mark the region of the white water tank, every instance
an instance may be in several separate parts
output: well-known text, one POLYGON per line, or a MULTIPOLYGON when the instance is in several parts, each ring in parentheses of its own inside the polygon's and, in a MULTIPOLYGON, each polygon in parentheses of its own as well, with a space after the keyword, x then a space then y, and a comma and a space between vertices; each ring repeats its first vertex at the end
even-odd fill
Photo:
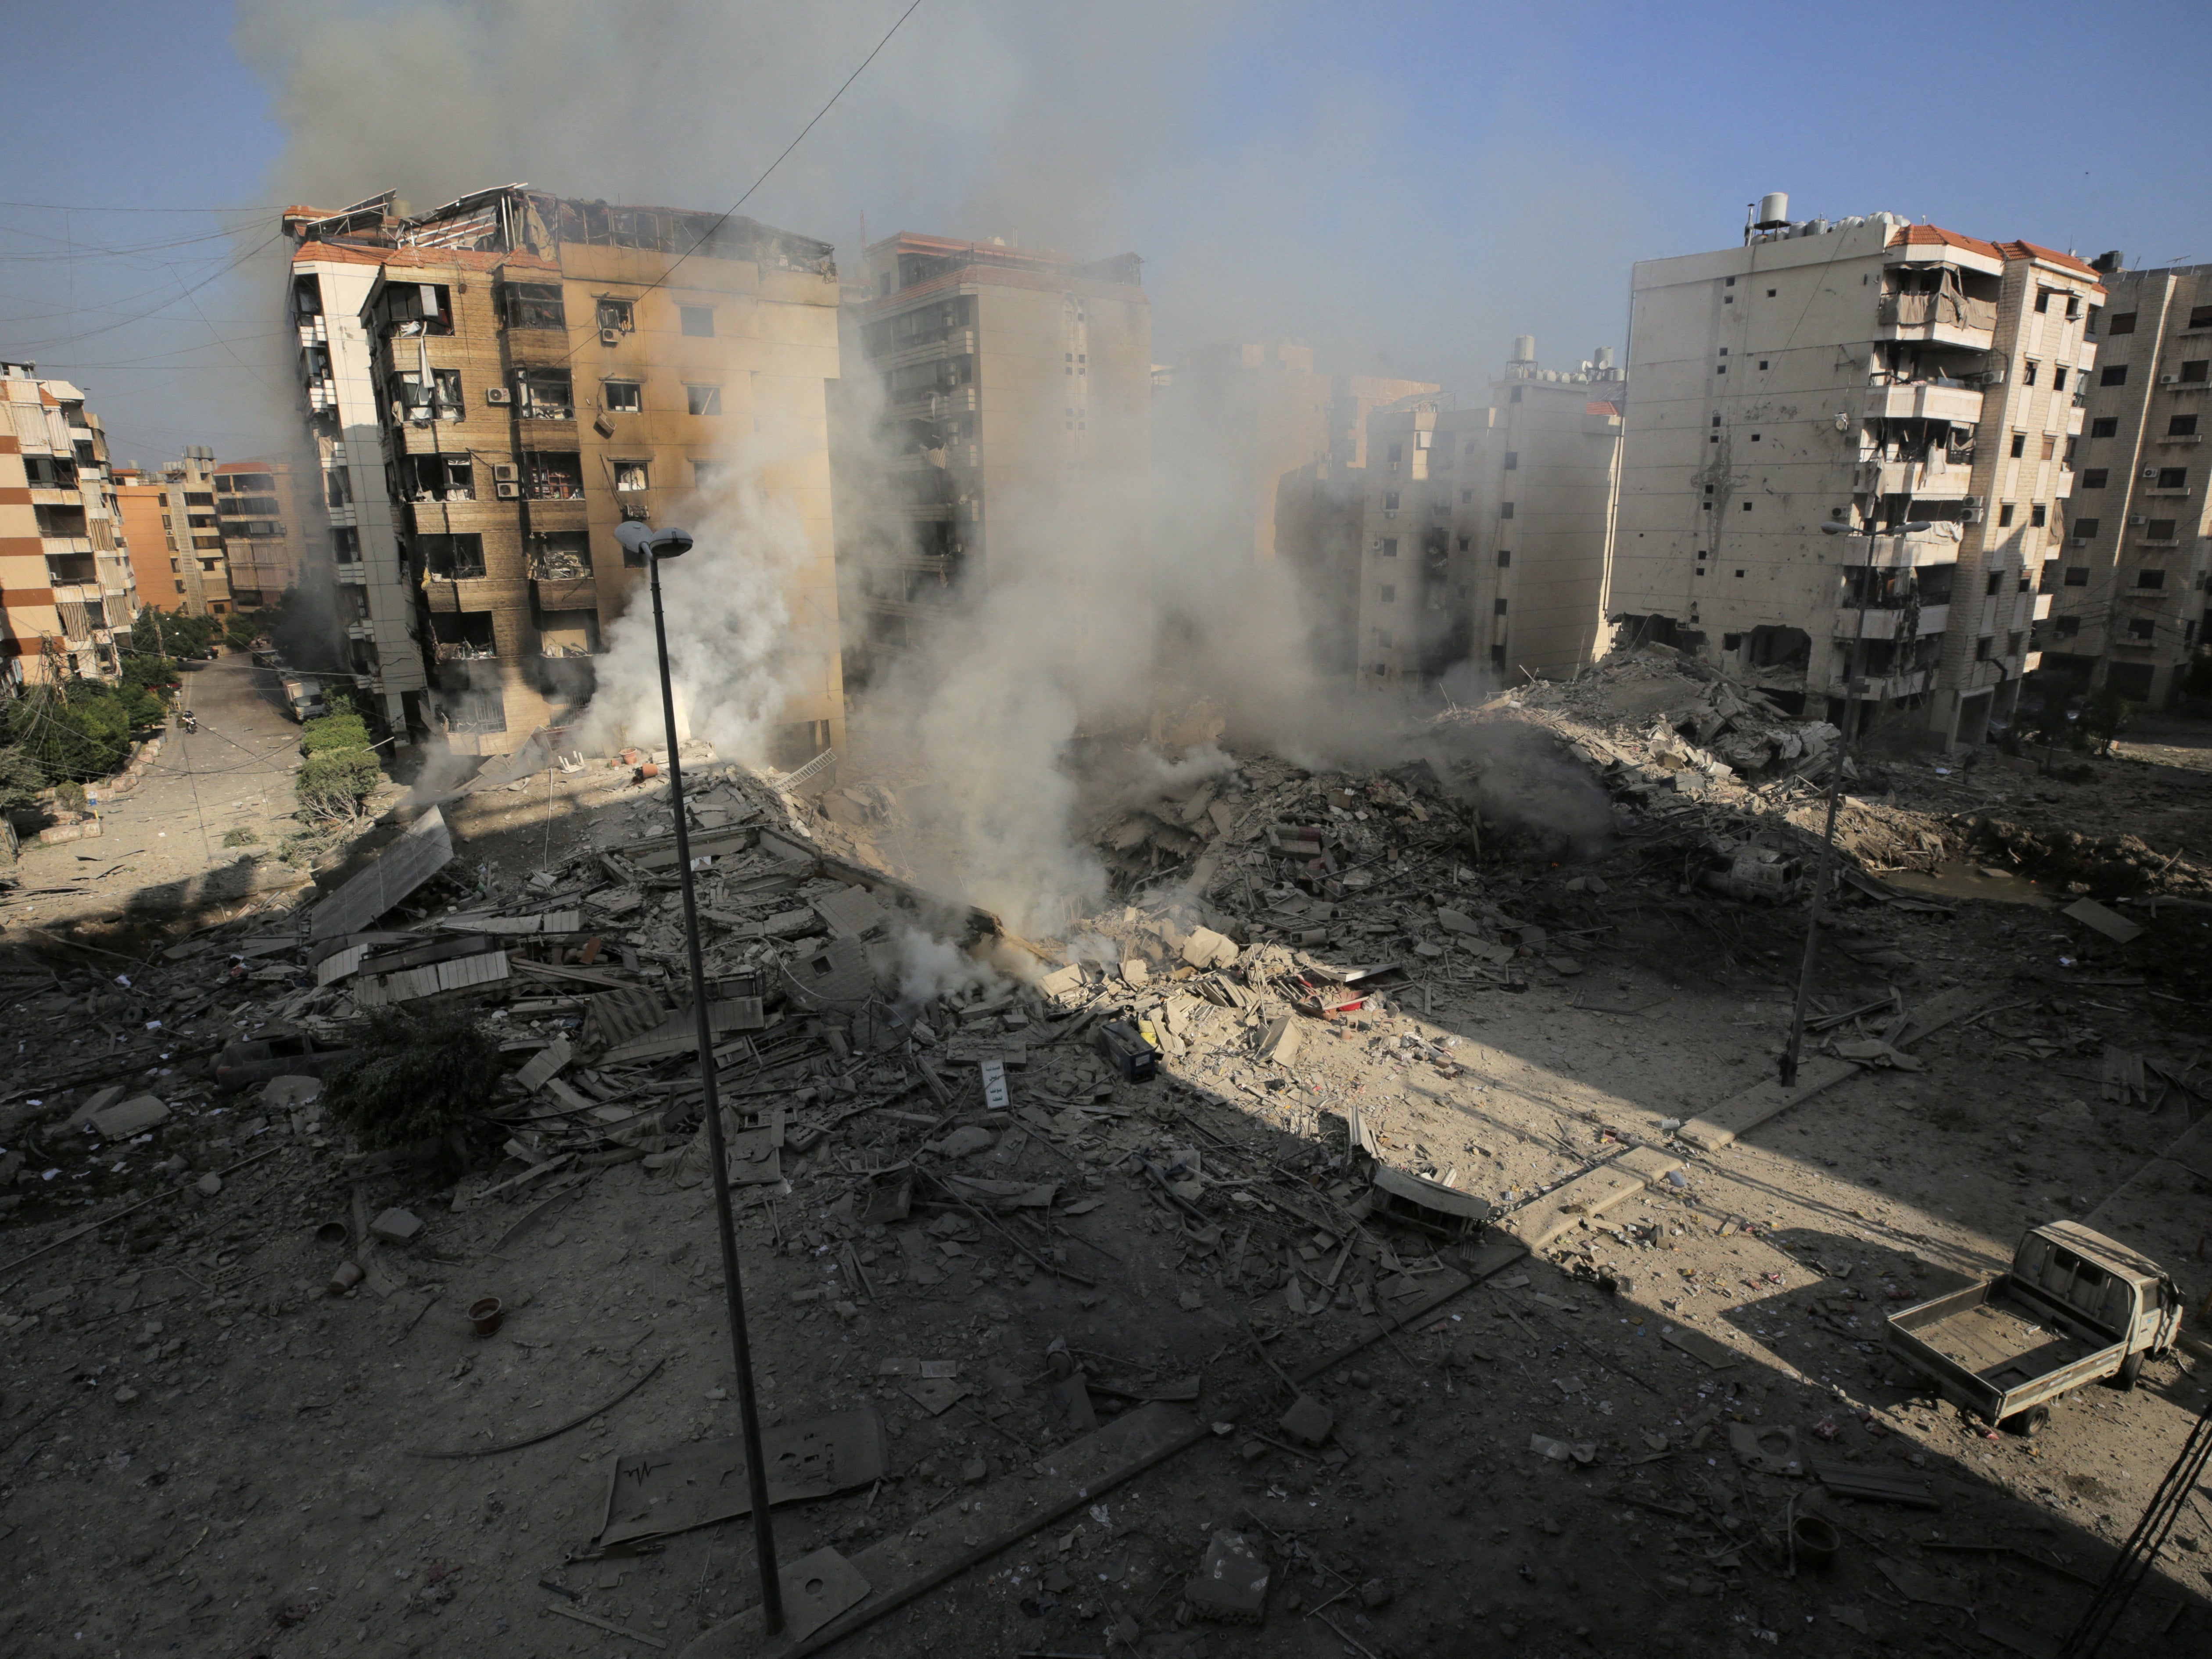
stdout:
POLYGON ((1528 335, 1514 337, 1510 362, 1516 363, 1534 363, 1536 360, 1535 343, 1534 337, 1528 335))
POLYGON ((1789 197, 1786 191, 1775 191, 1764 194, 1759 201, 1754 228, 1763 230, 1781 228, 1789 223, 1789 197))

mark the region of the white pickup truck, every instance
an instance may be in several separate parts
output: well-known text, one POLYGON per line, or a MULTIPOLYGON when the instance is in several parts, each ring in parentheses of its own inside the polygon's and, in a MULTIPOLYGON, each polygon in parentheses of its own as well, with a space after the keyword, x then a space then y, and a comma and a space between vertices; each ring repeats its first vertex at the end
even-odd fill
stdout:
POLYGON ((2021 1239, 2009 1272, 1893 1313, 1887 1320, 1887 1346, 1901 1359, 1933 1380, 1947 1399, 2014 1433, 2033 1437, 2049 1422, 2047 1401, 2087 1382, 2115 1377, 2122 1389, 2132 1388, 2146 1356, 2163 1353, 2175 1340, 2184 1312, 2181 1294, 2170 1275, 2142 1255, 2077 1223, 2060 1220, 2033 1228, 2021 1239))

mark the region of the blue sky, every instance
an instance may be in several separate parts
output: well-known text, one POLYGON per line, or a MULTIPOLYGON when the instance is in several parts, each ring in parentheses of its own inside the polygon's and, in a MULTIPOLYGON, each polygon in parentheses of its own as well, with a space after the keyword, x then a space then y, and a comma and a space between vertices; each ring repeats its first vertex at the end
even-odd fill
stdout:
MULTIPOLYGON (((1522 331, 1556 363, 1620 341, 1629 263, 1731 242, 1751 197, 1786 188, 1798 216, 1888 210, 1990 237, 2126 252, 2134 264, 2212 260, 2212 197, 2200 170, 2207 46, 2201 6, 1479 4, 927 0, 880 58, 745 210, 853 248, 860 227, 1012 234, 1094 254, 1131 246, 1146 255, 1159 352, 1222 334, 1289 333, 1314 343, 1327 366, 1426 375, 1471 390, 1522 331)), ((519 176, 560 191, 718 207, 732 201, 903 9, 903 0, 636 0, 621 8, 545 0, 252 0, 247 4, 125 3, 88 15, 19 8, 8 21, 12 58, 40 70, 11 87, 11 164, 0 210, 0 350, 86 386, 124 458, 155 461, 194 441, 239 454, 292 428, 265 205, 394 187, 422 206, 467 185, 519 176)))

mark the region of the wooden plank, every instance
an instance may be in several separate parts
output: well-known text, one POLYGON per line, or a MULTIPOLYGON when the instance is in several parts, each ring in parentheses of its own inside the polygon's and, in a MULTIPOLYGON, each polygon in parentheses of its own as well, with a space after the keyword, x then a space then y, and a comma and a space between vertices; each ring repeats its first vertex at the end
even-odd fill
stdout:
MULTIPOLYGON (((1853 1076, 1863 1068, 1853 1063, 1818 1056, 1801 1065, 1799 1084, 1785 1091, 1777 1081, 1765 1081, 1723 1102, 1687 1123, 1678 1132, 1680 1138, 1701 1150, 1716 1151, 1784 1110, 1853 1076)), ((1962 988, 1938 994, 1910 1018, 1905 1030, 1892 1046, 1902 1048, 1972 1013, 1983 999, 1983 994, 1962 988)))

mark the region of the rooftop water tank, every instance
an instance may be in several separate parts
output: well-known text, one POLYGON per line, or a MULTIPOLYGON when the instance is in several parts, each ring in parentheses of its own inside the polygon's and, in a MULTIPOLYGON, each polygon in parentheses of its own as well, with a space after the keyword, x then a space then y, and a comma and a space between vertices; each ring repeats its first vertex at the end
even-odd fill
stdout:
POLYGON ((1510 362, 1517 363, 1534 363, 1536 359, 1534 336, 1521 335, 1514 337, 1510 362))
POLYGON ((1601 370, 1612 368, 1614 362, 1613 349, 1609 346, 1601 346, 1595 349, 1593 362, 1595 368, 1601 370))
POLYGON ((1764 194, 1759 200, 1754 229, 1765 230, 1783 228, 1789 223, 1789 197, 1786 191, 1775 191, 1764 194))

